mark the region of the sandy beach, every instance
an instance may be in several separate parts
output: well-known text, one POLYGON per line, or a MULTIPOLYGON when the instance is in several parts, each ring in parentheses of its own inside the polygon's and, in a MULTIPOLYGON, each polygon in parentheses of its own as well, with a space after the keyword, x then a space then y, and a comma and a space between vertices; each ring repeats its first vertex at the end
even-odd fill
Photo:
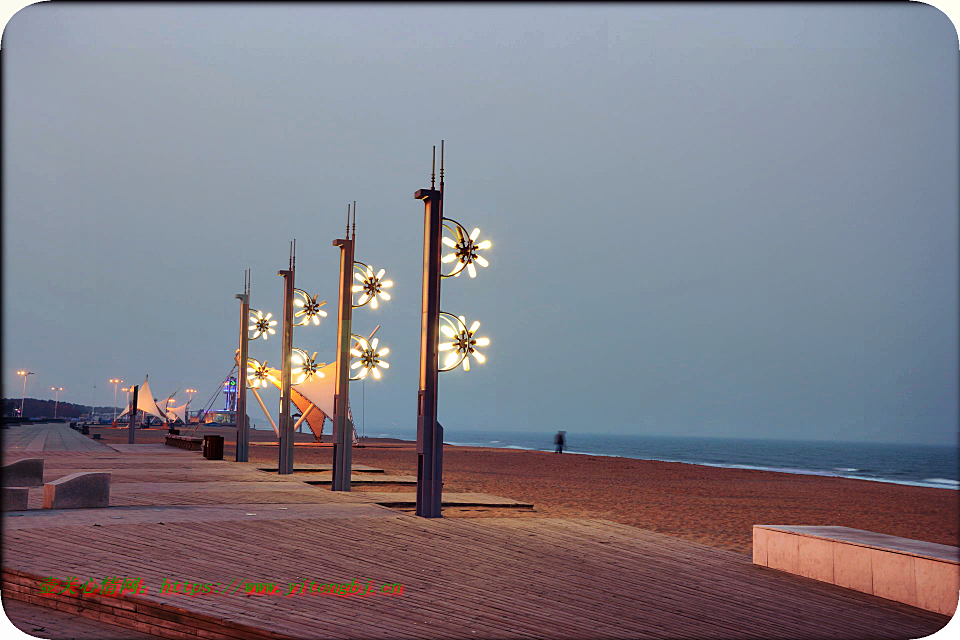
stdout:
MULTIPOLYGON (((960 545, 958 522, 959 491, 878 482, 598 456, 562 454, 506 449, 447 446, 444 450, 444 490, 479 492, 535 503, 534 511, 510 509, 444 509, 446 517, 530 517, 599 518, 750 555, 753 524, 839 525, 954 546, 960 545)), ((414 443, 394 440, 368 439, 370 446, 354 448, 353 463, 382 467, 388 473, 416 475, 417 456, 414 443)), ((271 431, 252 431, 250 451, 250 460, 277 464, 278 448, 265 444, 276 439, 271 431)), ((329 447, 295 447, 295 464, 329 463, 333 454, 329 447)), ((214 433, 225 436, 225 461, 234 459, 233 428, 204 428, 194 434, 214 433)), ((126 430, 91 427, 91 433, 101 433, 104 442, 126 442, 126 430)), ((138 430, 137 443, 164 442, 165 429, 138 430)), ((297 442, 314 442, 312 435, 297 434, 297 442)), ((183 427, 181 434, 188 435, 193 429, 183 427)))

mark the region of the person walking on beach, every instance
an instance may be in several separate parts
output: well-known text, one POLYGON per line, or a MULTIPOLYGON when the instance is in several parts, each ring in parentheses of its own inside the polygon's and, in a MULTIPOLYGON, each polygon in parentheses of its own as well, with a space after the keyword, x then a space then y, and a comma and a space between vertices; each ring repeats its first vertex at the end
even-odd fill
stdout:
POLYGON ((564 432, 559 430, 555 437, 556 453, 562 454, 563 447, 565 443, 564 432))

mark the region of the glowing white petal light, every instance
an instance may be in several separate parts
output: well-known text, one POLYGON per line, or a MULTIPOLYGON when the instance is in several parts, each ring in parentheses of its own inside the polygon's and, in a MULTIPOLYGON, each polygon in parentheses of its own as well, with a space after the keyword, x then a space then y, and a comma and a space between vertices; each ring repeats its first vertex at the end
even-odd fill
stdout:
POLYGON ((250 309, 250 313, 248 331, 253 332, 248 335, 249 339, 254 340, 261 337, 266 340, 269 334, 277 333, 271 327, 277 324, 277 320, 270 320, 272 314, 268 312, 265 316, 260 310, 250 309))
POLYGON ((489 345, 489 339, 484 337, 477 337, 476 333, 482 324, 475 319, 469 326, 464 316, 455 317, 442 311, 441 320, 449 324, 441 324, 441 331, 453 340, 449 342, 442 342, 438 344, 438 351, 448 352, 443 360, 442 371, 449 371, 461 364, 465 372, 471 369, 470 357, 474 357, 478 363, 485 363, 486 357, 476 349, 476 347, 489 345))

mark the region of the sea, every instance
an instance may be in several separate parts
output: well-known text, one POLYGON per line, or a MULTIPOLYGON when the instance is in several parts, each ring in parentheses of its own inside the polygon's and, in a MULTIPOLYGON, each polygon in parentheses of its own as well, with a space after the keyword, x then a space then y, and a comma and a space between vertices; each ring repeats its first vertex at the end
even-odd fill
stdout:
MULTIPOLYGON (((957 446, 920 445, 914 444, 831 442, 635 435, 590 434, 567 431, 564 453, 627 457, 636 459, 666 461, 729 468, 763 470, 806 475, 831 476, 926 487, 960 489, 960 459, 957 446)), ((445 433, 445 441, 450 445, 552 451, 555 432, 491 431, 458 431, 445 433)), ((411 439, 411 434, 374 433, 367 429, 367 435, 411 439)))

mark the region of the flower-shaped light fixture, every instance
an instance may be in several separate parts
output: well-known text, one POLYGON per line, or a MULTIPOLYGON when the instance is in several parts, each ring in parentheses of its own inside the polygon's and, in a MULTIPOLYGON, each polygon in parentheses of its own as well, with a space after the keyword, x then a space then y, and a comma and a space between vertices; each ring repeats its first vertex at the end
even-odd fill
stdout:
POLYGON ((294 348, 291 357, 292 366, 291 371, 293 385, 299 384, 308 380, 313 376, 324 377, 323 372, 319 370, 326 363, 316 363, 317 351, 310 357, 307 352, 298 348, 294 348))
POLYGON ((457 317, 442 311, 440 315, 441 321, 440 332, 451 341, 441 342, 438 346, 438 351, 450 351, 445 357, 441 356, 442 362, 439 371, 448 371, 454 369, 461 363, 465 371, 470 371, 470 356, 474 357, 481 364, 485 362, 485 357, 475 347, 489 345, 489 339, 484 337, 477 337, 476 333, 480 325, 480 321, 475 321, 468 327, 464 316, 457 317))
POLYGON ((478 264, 483 267, 489 266, 488 261, 477 253, 490 248, 492 243, 488 240, 477 242, 480 232, 478 227, 468 234, 464 226, 454 220, 444 217, 444 229, 450 232, 454 237, 443 236, 442 240, 443 244, 451 248, 454 252, 442 257, 441 262, 446 264, 455 262, 453 270, 449 273, 443 274, 443 277, 458 277, 465 268, 472 279, 476 277, 476 270, 474 263, 478 264))
POLYGON ((273 377, 267 366, 267 360, 262 363, 252 358, 248 358, 247 363, 247 375, 248 383, 252 389, 256 389, 262 387, 267 387, 273 377))
POLYGON ((272 319, 272 312, 265 315, 260 311, 255 309, 250 309, 250 314, 248 330, 252 332, 249 336, 249 339, 254 340, 260 337, 267 341, 268 335, 274 335, 276 332, 272 327, 278 324, 278 321, 272 319))
POLYGON ((351 370, 360 369, 356 376, 351 376, 350 380, 361 380, 371 371, 374 378, 379 380, 381 377, 380 368, 385 369, 389 368, 389 363, 382 359, 389 353, 389 348, 384 348, 377 350, 379 339, 375 338, 369 341, 365 338, 354 334, 351 338, 358 344, 350 349, 350 354, 359 359, 350 365, 351 370))
POLYGON ((354 278, 361 283, 353 285, 351 291, 355 294, 360 293, 359 298, 353 308, 362 307, 369 302, 375 310, 378 306, 378 297, 386 301, 390 299, 390 295, 384 289, 392 287, 394 283, 390 280, 382 280, 386 269, 381 269, 375 274, 373 268, 359 261, 355 261, 354 266, 355 270, 354 278))
POLYGON ((304 326, 310 324, 311 320, 314 325, 320 325, 320 317, 326 317, 327 313, 320 308, 327 303, 324 301, 318 301, 318 294, 312 297, 305 291, 301 289, 294 289, 294 304, 298 309, 295 314, 295 319, 294 326, 304 326))

